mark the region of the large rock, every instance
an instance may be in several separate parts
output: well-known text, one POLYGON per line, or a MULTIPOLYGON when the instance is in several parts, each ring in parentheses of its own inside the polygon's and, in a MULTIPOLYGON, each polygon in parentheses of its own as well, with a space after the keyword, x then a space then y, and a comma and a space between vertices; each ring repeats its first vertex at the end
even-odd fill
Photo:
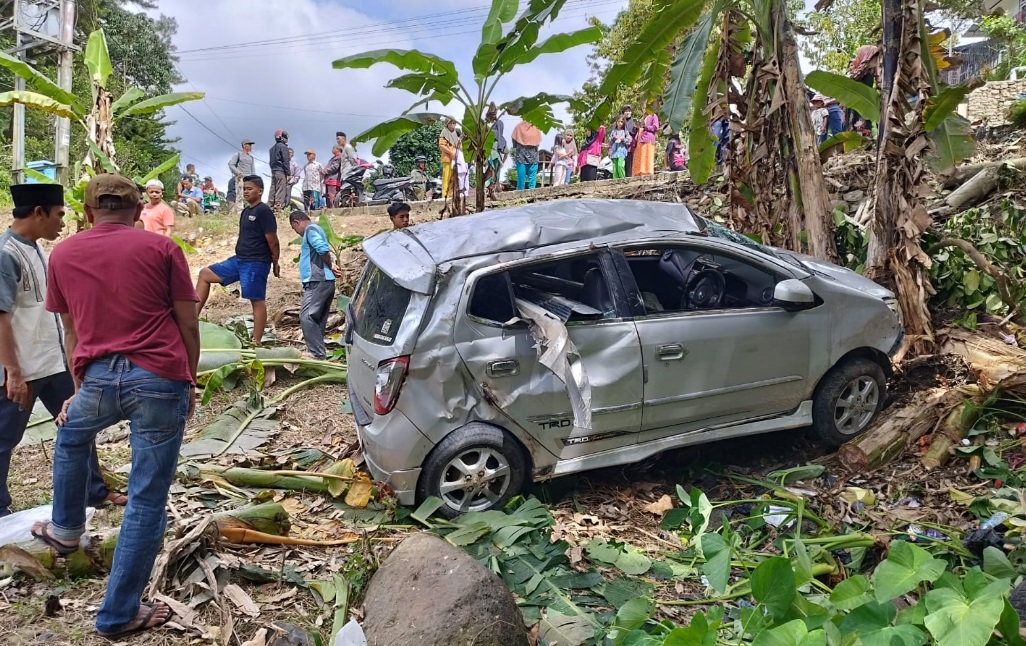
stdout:
POLYGON ((391 554, 370 581, 364 601, 365 614, 363 626, 369 646, 527 646, 528 642, 522 616, 512 595, 500 578, 459 549, 432 534, 418 533, 405 539, 391 554))

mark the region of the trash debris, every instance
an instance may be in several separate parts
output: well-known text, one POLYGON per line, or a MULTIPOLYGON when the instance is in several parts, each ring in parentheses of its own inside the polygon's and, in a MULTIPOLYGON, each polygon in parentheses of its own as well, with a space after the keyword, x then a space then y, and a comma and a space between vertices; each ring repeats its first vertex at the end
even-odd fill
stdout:
POLYGON ((367 646, 368 642, 361 626, 354 620, 350 620, 337 634, 332 646, 367 646))
POLYGON ((966 532, 963 538, 964 547, 980 558, 987 547, 995 547, 1000 548, 1004 542, 1002 536, 997 533, 996 529, 1010 517, 1006 512, 998 511, 976 529, 966 532))

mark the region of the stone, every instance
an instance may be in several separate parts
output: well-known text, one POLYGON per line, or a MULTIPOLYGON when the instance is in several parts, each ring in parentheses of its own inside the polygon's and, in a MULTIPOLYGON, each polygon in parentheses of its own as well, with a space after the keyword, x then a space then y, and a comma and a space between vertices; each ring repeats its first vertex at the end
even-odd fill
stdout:
POLYGON ((296 625, 280 621, 274 623, 269 635, 270 640, 267 646, 315 646, 315 641, 308 631, 296 625))
POLYGON ((857 204, 862 202, 865 197, 865 193, 859 190, 855 190, 847 193, 843 195, 844 201, 850 204, 857 204))
POLYGON ((480 564, 463 551, 435 536, 422 532, 407 537, 388 557, 370 580, 365 597, 363 629, 369 646, 529 646, 522 616, 511 593, 498 576, 480 564))

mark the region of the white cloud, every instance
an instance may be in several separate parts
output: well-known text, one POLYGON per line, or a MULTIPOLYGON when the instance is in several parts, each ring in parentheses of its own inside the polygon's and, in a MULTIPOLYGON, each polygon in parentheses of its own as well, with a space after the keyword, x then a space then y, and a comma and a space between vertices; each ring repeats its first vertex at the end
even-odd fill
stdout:
MULTIPOLYGON (((313 147, 322 161, 328 159, 336 130, 342 129, 352 136, 379 122, 399 115, 416 99, 412 94, 383 87, 398 72, 389 65, 377 65, 368 70, 333 70, 331 61, 360 51, 390 47, 420 49, 454 60, 464 78, 473 79, 469 68, 489 2, 481 0, 443 0, 430 4, 405 0, 384 5, 366 4, 359 10, 323 0, 210 0, 198 11, 195 0, 162 0, 158 11, 176 17, 180 28, 174 42, 181 55, 180 69, 188 81, 176 90, 206 92, 206 100, 184 105, 204 126, 176 107, 168 110, 168 117, 176 122, 169 133, 178 137, 185 162, 196 163, 200 175, 211 174, 222 191, 228 180, 227 163, 242 138, 253 137, 255 156, 266 158, 276 129, 285 128, 297 153, 313 147), (228 48, 223 46, 254 42, 262 45, 228 48)), ((562 54, 543 57, 503 78, 493 98, 499 102, 544 91, 569 94, 581 86, 589 75, 586 58, 590 50, 585 46, 562 54)), ((627 0, 569 0, 558 22, 545 32, 570 31, 586 27, 586 15, 595 15, 608 23, 627 0)), ((370 142, 360 144, 361 156, 370 156, 370 142)), ((566 118, 565 110, 559 109, 556 116, 566 118)))

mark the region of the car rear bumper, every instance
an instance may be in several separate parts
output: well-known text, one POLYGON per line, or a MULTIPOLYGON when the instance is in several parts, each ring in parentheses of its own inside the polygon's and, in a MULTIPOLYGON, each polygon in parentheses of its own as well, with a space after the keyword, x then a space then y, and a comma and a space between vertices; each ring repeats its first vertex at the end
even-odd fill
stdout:
POLYGON ((398 408, 387 415, 372 417, 364 411, 358 399, 350 397, 356 422, 358 438, 367 467, 375 481, 384 482, 392 488, 403 505, 415 505, 416 490, 422 464, 433 445, 398 408))

